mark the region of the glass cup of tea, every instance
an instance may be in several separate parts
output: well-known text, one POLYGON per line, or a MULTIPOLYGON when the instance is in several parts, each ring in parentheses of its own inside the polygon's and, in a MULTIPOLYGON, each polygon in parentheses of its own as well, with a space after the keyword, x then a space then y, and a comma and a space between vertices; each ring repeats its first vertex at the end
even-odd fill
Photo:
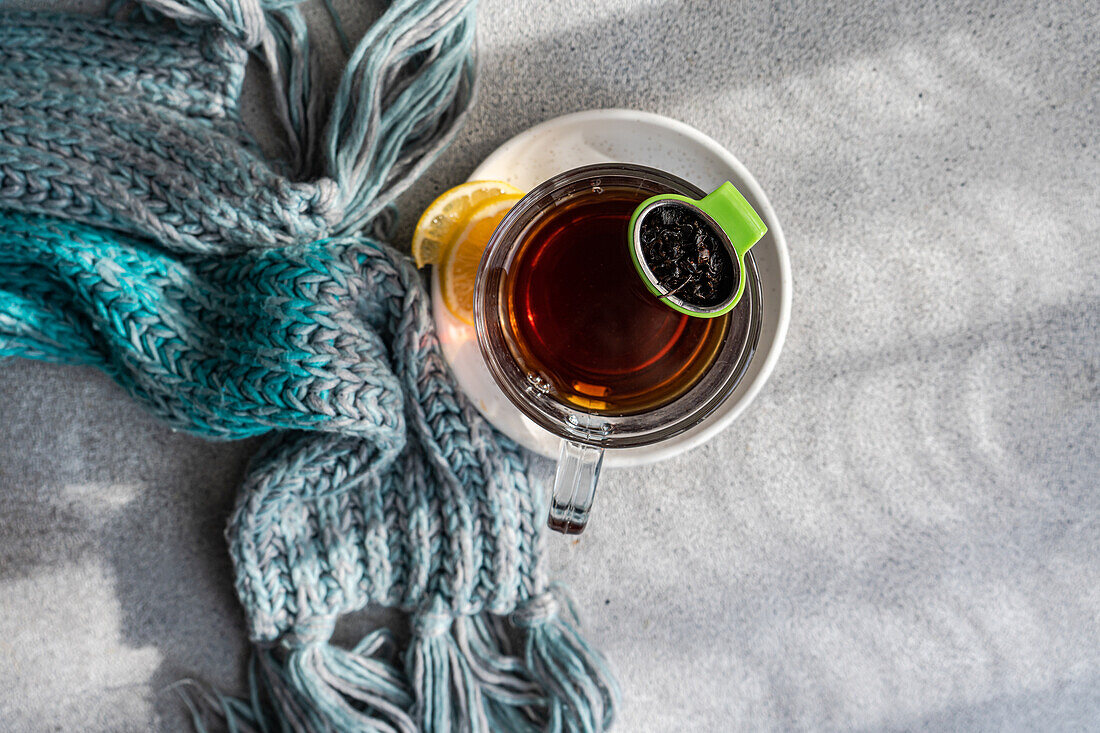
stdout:
POLYGON ((630 258, 627 229, 634 210, 652 195, 672 193, 700 199, 705 192, 688 182, 661 170, 635 165, 610 163, 576 168, 545 181, 520 200, 497 227, 481 259, 475 286, 474 315, 479 347, 493 377, 506 396, 528 419, 562 439, 548 522, 550 528, 569 534, 581 533, 587 523, 605 451, 659 443, 692 428, 716 410, 738 386, 755 350, 760 327, 761 287, 752 253, 745 254, 746 291, 733 311, 714 318, 692 317, 668 307, 649 291, 630 258))

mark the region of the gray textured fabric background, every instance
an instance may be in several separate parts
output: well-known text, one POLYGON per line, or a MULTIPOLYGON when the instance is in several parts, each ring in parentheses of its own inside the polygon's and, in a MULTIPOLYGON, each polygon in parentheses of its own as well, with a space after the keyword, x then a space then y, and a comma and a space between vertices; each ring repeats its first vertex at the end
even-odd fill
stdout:
MULTIPOLYGON (((481 97, 457 143, 403 200, 404 237, 419 210, 509 136, 559 113, 606 106, 634 107, 680 118, 723 142, 753 171, 770 197, 789 237, 795 284, 793 318, 785 350, 770 385, 741 420, 714 442, 667 464, 606 473, 591 527, 579 540, 554 539, 554 567, 580 600, 589 633, 618 666, 626 693, 619 731, 843 729, 1077 730, 1100 727, 1100 261, 1097 3, 758 3, 583 0, 531 3, 485 0, 480 11, 481 97)), ((185 718, 168 684, 187 675, 240 691, 246 647, 220 531, 253 443, 209 444, 160 427, 97 372, 10 360, 0 365, 0 729, 19 731, 179 730, 185 718)), ((264 96, 253 88, 246 103, 257 132, 270 140, 264 96)), ((359 34, 374 13, 345 1, 350 33, 359 34)), ((344 623, 338 634, 350 641, 378 619, 368 613, 344 623)))

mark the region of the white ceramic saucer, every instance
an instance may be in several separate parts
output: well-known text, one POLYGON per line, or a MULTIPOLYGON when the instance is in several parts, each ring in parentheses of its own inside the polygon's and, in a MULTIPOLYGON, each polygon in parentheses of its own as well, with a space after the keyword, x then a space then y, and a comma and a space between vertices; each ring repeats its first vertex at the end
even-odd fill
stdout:
MULTIPOLYGON (((632 466, 663 460, 686 451, 709 440, 735 420, 759 392, 775 367, 788 326, 792 287, 788 254, 782 230, 770 203, 754 178, 736 157, 711 138, 683 123, 657 114, 607 108, 558 117, 526 130, 499 147, 470 175, 469 180, 503 180, 527 192, 551 176, 579 166, 607 162, 627 162, 651 166, 673 173, 709 192, 728 179, 741 191, 768 225, 768 234, 752 249, 761 280, 763 299, 761 330, 756 353, 736 390, 716 412, 687 432, 656 445, 607 451, 605 466, 632 466)), ((433 310, 443 349, 460 385, 492 424, 524 446, 547 457, 557 457, 560 441, 521 414, 495 384, 478 349, 474 328, 453 317, 442 301, 437 270, 432 271, 433 310)))

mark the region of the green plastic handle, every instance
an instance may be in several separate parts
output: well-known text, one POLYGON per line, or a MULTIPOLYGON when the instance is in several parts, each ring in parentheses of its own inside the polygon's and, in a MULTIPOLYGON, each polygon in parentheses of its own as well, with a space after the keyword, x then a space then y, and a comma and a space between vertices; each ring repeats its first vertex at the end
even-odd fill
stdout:
POLYGON ((753 208, 731 182, 727 181, 710 194, 698 201, 696 205, 715 220, 728 236, 740 260, 748 250, 760 240, 767 231, 767 227, 753 208))
POLYGON ((702 199, 697 200, 678 194, 665 194, 654 196, 642 202, 635 210, 629 224, 628 235, 631 258, 646 287, 667 306, 686 315, 697 317, 715 317, 726 314, 738 304, 744 292, 746 276, 744 256, 767 232, 767 227, 754 209, 732 183, 727 181, 702 199), (728 237, 736 254, 735 265, 739 272, 738 289, 732 301, 720 311, 705 313, 683 308, 670 300, 645 277, 633 245, 633 235, 637 218, 643 209, 655 202, 668 200, 680 201, 698 208, 708 215, 721 227, 728 237))

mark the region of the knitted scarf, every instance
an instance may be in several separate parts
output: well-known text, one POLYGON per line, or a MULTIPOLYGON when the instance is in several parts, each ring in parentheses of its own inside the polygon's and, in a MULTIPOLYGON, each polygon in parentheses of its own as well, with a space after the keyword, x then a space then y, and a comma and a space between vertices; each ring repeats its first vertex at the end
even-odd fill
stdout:
POLYGON ((139 8, 112 7, 111 18, 0 12, 0 355, 97 366, 149 409, 178 429, 220 440, 272 434, 249 468, 227 531, 236 584, 254 646, 248 695, 236 700, 199 687, 187 695, 197 727, 204 728, 203 704, 223 717, 230 730, 359 731, 603 731, 611 724, 618 691, 604 661, 575 630, 575 619, 548 582, 541 548, 545 506, 541 489, 528 479, 526 454, 486 423, 455 385, 440 351, 422 282, 407 257, 379 241, 391 224, 390 204, 448 142, 471 100, 473 77, 474 4, 466 0, 395 0, 353 50, 328 110, 313 81, 308 29, 294 0, 149 0, 139 8), (241 122, 237 100, 250 52, 266 69, 288 149, 285 163, 267 161, 241 122), (403 648, 382 628, 349 650, 330 643, 335 620, 370 604, 399 608, 410 616, 410 638, 403 648))

